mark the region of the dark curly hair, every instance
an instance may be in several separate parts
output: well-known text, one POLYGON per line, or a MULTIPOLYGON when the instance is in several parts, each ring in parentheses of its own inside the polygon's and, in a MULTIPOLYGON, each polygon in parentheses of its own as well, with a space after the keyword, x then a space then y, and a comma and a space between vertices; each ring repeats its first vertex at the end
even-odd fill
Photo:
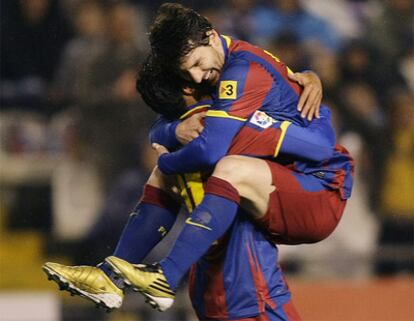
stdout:
POLYGON ((181 59, 193 49, 202 45, 208 45, 209 41, 207 32, 213 28, 210 22, 204 17, 199 14, 195 11, 180 4, 174 3, 166 3, 160 6, 159 10, 150 30, 149 38, 153 54, 156 56, 160 63, 167 64, 174 69, 178 70, 181 59))
POLYGON ((170 119, 178 119, 186 110, 186 105, 183 96, 182 88, 185 84, 184 80, 183 80, 174 73, 167 69, 163 68, 161 64, 157 61, 153 55, 149 55, 139 69, 136 84, 136 88, 144 101, 152 110, 170 119))

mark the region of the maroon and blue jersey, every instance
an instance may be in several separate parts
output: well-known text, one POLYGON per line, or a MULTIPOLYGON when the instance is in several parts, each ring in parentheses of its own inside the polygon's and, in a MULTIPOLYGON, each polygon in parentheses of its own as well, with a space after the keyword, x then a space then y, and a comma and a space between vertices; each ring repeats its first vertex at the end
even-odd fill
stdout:
POLYGON ((189 287, 191 302, 200 320, 213 319, 225 320, 252 317, 264 312, 266 308, 277 309, 281 320, 289 321, 289 318, 283 307, 291 305, 291 294, 285 281, 281 270, 278 264, 278 250, 276 246, 265 238, 265 234, 252 223, 244 213, 240 211, 230 230, 219 240, 218 244, 211 247, 208 253, 193 266, 190 272, 189 287))
POLYGON ((222 39, 225 50, 225 62, 213 101, 207 112, 203 131, 198 138, 176 151, 160 157, 158 163, 160 170, 166 174, 176 174, 212 170, 217 162, 227 154, 238 154, 266 158, 286 155, 291 157, 290 161, 292 168, 299 172, 313 175, 319 178, 325 187, 339 190, 342 198, 346 199, 350 197, 352 185, 353 160, 344 148, 336 144, 334 132, 332 128, 329 109, 321 105, 321 118, 311 122, 301 117, 297 109, 301 87, 296 83, 288 79, 289 70, 278 58, 267 52, 246 42, 231 39, 223 35, 222 39), (297 146, 302 143, 308 143, 304 149, 297 146))

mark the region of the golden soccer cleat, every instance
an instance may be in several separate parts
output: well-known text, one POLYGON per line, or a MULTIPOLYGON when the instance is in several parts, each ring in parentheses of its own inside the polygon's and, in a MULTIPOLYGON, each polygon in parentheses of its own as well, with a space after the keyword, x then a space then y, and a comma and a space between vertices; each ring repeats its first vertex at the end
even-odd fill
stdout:
POLYGON ((140 264, 131 264, 126 261, 116 257, 112 256, 106 258, 106 261, 117 275, 123 278, 125 284, 131 286, 134 290, 139 292, 145 296, 146 300, 152 307, 157 309, 162 312, 171 307, 175 298, 175 293, 170 287, 159 264, 148 265, 140 264))
POLYGON ((117 287, 101 269, 93 266, 67 266, 56 263, 47 262, 42 267, 49 279, 55 281, 59 286, 59 290, 65 290, 71 293, 71 295, 78 295, 86 298, 109 311, 120 307, 122 303, 124 295, 123 291, 117 287))

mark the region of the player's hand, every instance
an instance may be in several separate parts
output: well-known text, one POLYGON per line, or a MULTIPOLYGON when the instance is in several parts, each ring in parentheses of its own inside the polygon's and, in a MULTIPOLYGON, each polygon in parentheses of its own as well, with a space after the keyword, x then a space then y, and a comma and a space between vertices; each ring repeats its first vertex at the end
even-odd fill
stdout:
POLYGON ((316 73, 310 71, 306 71, 301 73, 288 73, 288 77, 299 84, 304 87, 304 89, 300 97, 297 108, 303 118, 307 117, 310 122, 314 117, 320 118, 320 106, 322 99, 322 93, 323 93, 321 80, 316 73))
POLYGON ((206 117, 206 112, 202 112, 194 115, 182 121, 176 128, 176 138, 181 144, 185 145, 192 141, 193 139, 197 138, 204 128, 202 121, 206 117))
POLYGON ((157 152, 158 156, 159 157, 164 154, 169 153, 168 149, 164 146, 156 143, 153 143, 152 146, 153 149, 157 152))

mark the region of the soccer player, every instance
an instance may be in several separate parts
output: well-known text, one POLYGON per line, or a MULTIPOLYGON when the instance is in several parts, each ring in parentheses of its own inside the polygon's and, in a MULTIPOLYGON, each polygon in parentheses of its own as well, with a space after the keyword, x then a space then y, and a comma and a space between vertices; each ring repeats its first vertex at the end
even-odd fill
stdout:
MULTIPOLYGON (((212 247, 192 268, 190 272, 190 296, 195 310, 200 320, 232 320, 249 317, 249 320, 301 320, 290 299, 286 301, 290 296, 281 278, 276 255, 277 248, 272 244, 264 231, 254 226, 245 212, 239 208, 238 215, 231 228, 219 244, 212 247)), ((173 150, 178 143, 175 139, 168 140, 169 133, 174 133, 174 124, 166 119, 174 117, 175 112, 190 102, 195 103, 193 95, 185 95, 187 103, 181 98, 179 83, 157 76, 152 67, 151 73, 141 73, 139 85, 141 95, 150 107, 166 117, 157 122, 151 130, 151 140, 163 143, 173 150), (179 92, 171 97, 175 89, 179 92), (174 106, 170 106, 172 101, 176 102, 174 106), (179 108, 171 107, 182 106, 179 108)), ((183 191, 189 191, 190 197, 185 199, 190 208, 194 208, 194 200, 199 201, 203 197, 196 192, 203 193, 201 176, 194 174, 188 175, 183 179, 187 184, 183 191), (200 180, 193 180, 198 176, 200 180)), ((188 117, 204 110, 212 103, 211 98, 197 96, 201 101, 191 106, 181 119, 188 117)), ((195 127, 194 133, 200 132, 200 127, 195 127)), ((313 135, 310 130, 308 134, 313 135)))
MULTIPOLYGON (((302 157, 295 158, 290 168, 257 157, 268 156, 270 150, 276 156, 284 146, 287 155, 297 155, 297 149, 290 150, 284 139, 288 129, 294 125, 300 130, 309 125, 309 120, 302 118, 296 107, 301 89, 297 84, 290 82, 287 76, 289 70, 275 57, 263 50, 247 43, 219 35, 207 20, 191 9, 175 4, 164 4, 161 9, 151 30, 150 39, 153 54, 161 61, 170 64, 187 79, 197 83, 205 82, 217 86, 213 105, 207 112, 203 130, 198 137, 177 151, 170 153, 162 146, 156 146, 160 155, 158 165, 161 172, 167 174, 214 170, 205 187, 206 193, 200 205, 195 209, 168 256, 157 266, 134 266, 114 256, 106 258, 106 262, 128 283, 145 295, 151 304, 165 309, 173 303, 174 294, 184 274, 232 224, 240 205, 248 210, 254 220, 272 235, 276 242, 292 244, 317 242, 327 237, 337 225, 351 191, 352 183, 353 161, 345 149, 331 141, 331 149, 317 149, 310 140, 307 149, 301 151, 302 157), (258 135, 262 141, 267 138, 267 143, 261 146, 256 144, 258 135), (238 156, 241 154, 252 155, 256 157, 238 156), (224 157, 227 153, 238 155, 224 157)), ((322 139, 329 129, 321 123, 316 129, 322 139)))
MULTIPOLYGON (((239 210, 238 217, 231 228, 231 232, 225 236, 227 246, 214 246, 207 255, 200 259, 192 270, 190 276, 190 291, 193 305, 201 320, 217 318, 221 320, 234 319, 249 316, 286 320, 297 320, 298 317, 290 301, 285 302, 287 293, 279 277, 280 273, 276 261, 275 251, 278 249, 270 243, 265 233, 250 222, 246 213, 239 210)), ((145 101, 158 112, 170 118, 177 118, 177 109, 182 115, 182 109, 191 100, 194 104, 180 118, 184 118, 206 109, 211 102, 211 98, 205 97, 197 97, 202 100, 196 104, 192 94, 186 96, 186 104, 181 94, 181 84, 175 79, 169 79, 158 75, 155 67, 149 64, 140 75, 139 85, 141 94, 145 101)), ((192 197, 185 197, 186 202, 191 209, 202 197, 197 191, 203 193, 201 175, 193 174, 183 178, 182 183, 186 182, 188 186, 183 189, 192 197)), ((176 148, 178 142, 174 138, 170 141, 162 136, 168 136, 169 132, 174 134, 173 124, 162 125, 162 121, 154 125, 151 131, 152 141, 162 142, 172 149, 176 148)), ((321 121, 327 121, 326 116, 322 115, 321 121)), ((309 127, 308 136, 313 134, 309 127)), ((290 130, 285 134, 290 138, 290 130)), ((156 287, 163 287, 162 282, 156 287)))
MULTIPOLYGON (((222 262, 221 267, 237 263, 236 266, 249 262, 243 269, 238 270, 239 277, 243 278, 246 283, 237 289, 234 272, 234 267, 223 271, 226 281, 225 288, 234 290, 226 293, 222 287, 223 274, 213 266, 211 258, 203 258, 192 278, 193 289, 192 294, 192 301, 198 315, 214 315, 212 311, 220 311, 222 319, 227 314, 231 316, 253 315, 259 313, 275 313, 279 315, 296 315, 290 300, 290 294, 284 282, 281 278, 280 270, 277 265, 277 249, 270 243, 265 243, 266 239, 262 232, 245 219, 246 215, 241 213, 241 218, 233 225, 241 228, 233 227, 230 235, 228 251, 219 251, 220 255, 213 256, 215 263, 222 262), (240 248, 236 251, 235 247, 240 239, 249 239, 249 246, 240 248), (258 280, 265 280, 269 286, 265 289, 255 285, 258 280), (206 277, 215 280, 208 288, 202 286, 206 277), (224 304, 223 297, 227 295, 233 299, 227 300, 228 306, 224 304), (249 304, 240 304, 245 300, 249 297, 249 304), (261 245, 257 247, 253 240, 258 240, 261 245), (246 259, 249 254, 250 261, 246 259), (268 267, 271 260, 272 266, 268 267)), ((169 229, 174 221, 178 206, 177 202, 169 194, 162 191, 152 177, 145 189, 143 198, 133 213, 124 231, 114 255, 136 263, 140 262, 169 229)), ((100 266, 107 274, 94 267, 68 267, 53 263, 47 263, 44 267, 48 274, 69 291, 76 294, 84 296, 107 308, 115 308, 121 305, 124 292, 115 285, 116 281, 107 277, 111 275, 104 266, 100 266)), ((154 86, 155 79, 148 79, 147 83, 152 83, 153 95, 163 96, 164 92, 161 86, 154 86)), ((178 106, 175 117, 183 113, 183 104, 175 103, 167 106, 178 106)), ((189 199, 201 200, 202 196, 188 193, 192 197, 186 197, 187 203, 194 207, 189 199)), ((175 97, 170 95, 165 99, 167 103, 177 101, 175 97)), ((196 110, 207 101, 202 101, 192 107, 196 110)), ((157 136, 156 125, 152 131, 152 136, 157 136)), ((172 113, 164 113, 171 118, 172 113)), ((185 117, 191 114, 186 111, 185 117)), ((316 82, 310 82, 314 87, 316 82)), ((200 182, 194 182, 198 187, 200 182)), ((192 191, 198 190, 191 187, 192 191)))

